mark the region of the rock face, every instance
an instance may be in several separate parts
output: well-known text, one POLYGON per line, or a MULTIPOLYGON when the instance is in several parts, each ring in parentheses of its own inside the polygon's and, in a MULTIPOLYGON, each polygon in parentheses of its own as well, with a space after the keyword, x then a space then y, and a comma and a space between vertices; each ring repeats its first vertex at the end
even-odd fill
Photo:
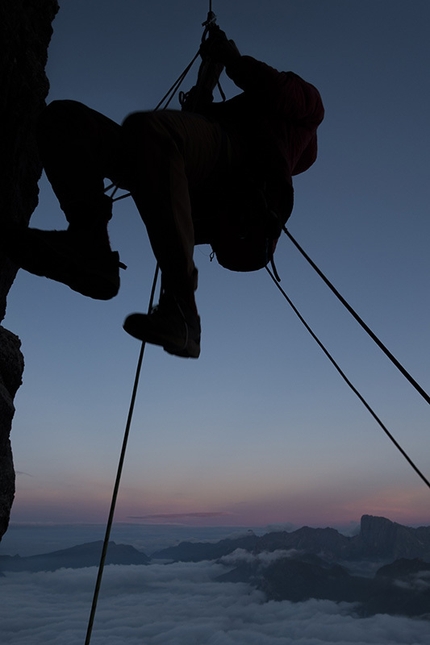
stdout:
POLYGON ((423 558, 430 559, 430 527, 410 528, 391 521, 385 518, 365 515, 361 519, 361 526, 359 535, 354 540, 354 547, 361 553, 365 553, 367 558, 393 560, 403 558, 423 558))
POLYGON ((4 534, 8 525, 10 511, 14 497, 15 483, 15 476, 9 435, 14 411, 13 398, 20 384, 24 365, 23 358, 19 348, 20 344, 19 339, 13 334, 0 326, 0 537, 4 534))
MULTIPOLYGON (((38 190, 37 183, 41 174, 41 164, 38 156, 34 134, 34 124, 44 105, 49 86, 45 73, 48 47, 52 33, 51 24, 58 10, 57 0, 0 0, 0 235, 2 225, 12 222, 28 223, 38 201, 38 190)), ((20 340, 12 333, 0 326, 0 539, 7 529, 14 494, 15 478, 9 437, 14 410, 13 398, 21 382, 24 362, 20 350, 20 340)), ((0 255, 0 323, 4 318, 6 307, 6 298, 16 274, 16 268, 4 257, 0 255)))

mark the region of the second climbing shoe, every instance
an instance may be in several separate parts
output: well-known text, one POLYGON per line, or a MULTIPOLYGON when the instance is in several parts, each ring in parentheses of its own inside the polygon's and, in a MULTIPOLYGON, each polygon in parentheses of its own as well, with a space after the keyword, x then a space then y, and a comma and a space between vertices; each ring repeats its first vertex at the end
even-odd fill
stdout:
POLYGON ((168 353, 185 358, 198 358, 200 354, 200 347, 201 329, 199 316, 185 303, 177 300, 172 296, 162 295, 160 302, 149 314, 135 313, 128 316, 125 321, 123 327, 128 334, 142 341, 161 346, 168 353))
POLYGON ((67 230, 61 231, 48 231, 32 228, 20 228, 16 227, 7 231, 3 236, 2 249, 7 256, 20 267, 35 275, 46 277, 65 284, 73 290, 91 298, 103 300, 108 300, 117 295, 120 285, 119 268, 126 268, 120 261, 118 253, 111 250, 107 235, 98 243, 86 240, 84 235, 76 235, 67 230))

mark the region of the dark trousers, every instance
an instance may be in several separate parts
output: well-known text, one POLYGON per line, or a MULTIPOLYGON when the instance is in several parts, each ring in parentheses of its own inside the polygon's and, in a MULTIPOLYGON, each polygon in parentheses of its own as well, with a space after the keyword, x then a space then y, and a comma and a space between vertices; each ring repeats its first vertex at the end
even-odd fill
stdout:
POLYGON ((151 245, 162 272, 164 288, 194 303, 194 291, 197 286, 197 272, 193 259, 196 225, 199 230, 199 241, 208 241, 205 219, 213 216, 208 208, 207 215, 199 205, 204 194, 210 203, 210 192, 216 192, 224 172, 224 134, 219 126, 198 115, 176 111, 140 112, 129 115, 121 126, 99 113, 76 101, 55 101, 46 108, 40 120, 39 135, 39 146, 46 174, 69 223, 87 229, 100 222, 106 223, 111 215, 104 192, 104 179, 107 178, 120 187, 130 191, 147 229, 151 245))

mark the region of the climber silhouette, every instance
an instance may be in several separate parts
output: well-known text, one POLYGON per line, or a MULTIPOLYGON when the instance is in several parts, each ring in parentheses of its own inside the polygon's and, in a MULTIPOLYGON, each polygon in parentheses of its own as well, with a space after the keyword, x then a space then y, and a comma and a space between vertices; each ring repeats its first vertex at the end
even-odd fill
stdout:
POLYGON ((135 338, 164 347, 167 352, 180 356, 197 358, 200 353, 200 320, 196 306, 197 270, 192 257, 195 244, 211 243, 221 264, 239 271, 258 268, 267 262, 293 206, 292 176, 307 170, 317 158, 316 131, 325 114, 318 90, 293 72, 280 72, 249 56, 244 56, 217 26, 212 25, 200 51, 202 60, 196 85, 183 99, 182 109, 133 113, 120 125, 79 102, 69 100, 53 101, 42 113, 38 127, 38 142, 44 169, 68 222, 67 231, 47 231, 31 228, 12 231, 5 237, 4 250, 16 264, 32 273, 60 281, 76 291, 95 299, 110 299, 117 294, 120 283, 119 273, 121 265, 118 253, 111 250, 108 234, 108 223, 112 216, 112 200, 104 193, 104 179, 108 178, 117 186, 129 191, 145 224, 153 251, 161 270, 163 287, 159 303, 150 314, 134 313, 125 318, 124 329, 135 338), (228 75, 243 92, 223 103, 214 103, 212 92, 224 67, 228 75))

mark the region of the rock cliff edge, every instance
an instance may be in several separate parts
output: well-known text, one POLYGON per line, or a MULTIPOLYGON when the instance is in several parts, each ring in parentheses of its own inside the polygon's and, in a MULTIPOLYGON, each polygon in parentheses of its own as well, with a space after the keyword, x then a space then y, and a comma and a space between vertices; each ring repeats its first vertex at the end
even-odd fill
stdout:
MULTIPOLYGON (((38 182, 42 170, 37 151, 34 133, 34 124, 44 106, 49 87, 45 71, 47 52, 52 33, 52 22, 59 8, 56 0, 0 0, 0 212, 0 227, 9 222, 28 223, 38 201, 38 182)), ((21 383, 24 365, 18 337, 0 325, 0 538, 7 531, 15 490, 15 477, 10 440, 11 425, 14 412, 14 396, 21 383)), ((13 283, 17 270, 15 266, 0 254, 0 323, 5 317, 7 295, 13 283)))

